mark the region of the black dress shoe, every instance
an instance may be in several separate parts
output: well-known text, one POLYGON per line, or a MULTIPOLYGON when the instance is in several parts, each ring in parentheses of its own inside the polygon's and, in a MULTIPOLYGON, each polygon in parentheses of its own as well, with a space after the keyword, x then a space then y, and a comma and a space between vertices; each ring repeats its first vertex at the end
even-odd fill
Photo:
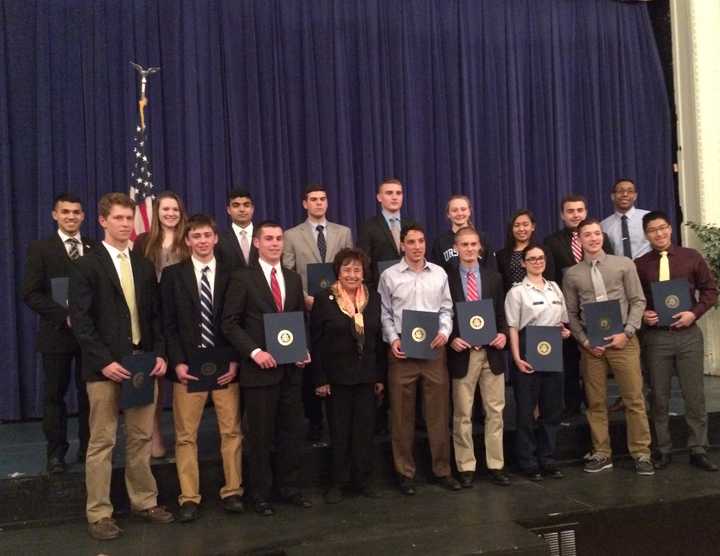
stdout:
POLYGON ((718 472, 718 466, 711 462, 708 458, 706 454, 702 453, 696 453, 690 455, 690 464, 691 464, 703 470, 710 472, 718 472))
POLYGON ((672 460, 672 456, 668 453, 664 453, 660 452, 653 461, 653 465, 655 469, 660 470, 664 469, 670 464, 672 460))
POLYGON ((495 484, 501 486, 510 486, 511 482, 509 477, 503 470, 499 470, 491 469, 489 472, 491 481, 495 484))
POLYGON ((193 521, 198 519, 199 515, 199 506, 197 503, 188 501, 189 502, 185 502, 181 505, 177 514, 177 521, 181 523, 185 523, 193 521))
POLYGON ((543 480, 542 474, 537 470, 529 470, 524 472, 525 477, 529 480, 535 482, 539 482, 543 480))
POLYGON ((285 497, 284 500, 288 503, 297 507, 304 508, 304 509, 311 508, 313 504, 309 499, 304 496, 300 491, 296 493, 292 494, 285 497))
POLYGON ((262 516, 270 516, 274 515, 274 510, 271 504, 267 501, 260 499, 254 500, 254 508, 255 512, 262 516))
POLYGON ((60 474, 64 473, 66 469, 66 465, 63 459, 59 457, 52 457, 48 459, 47 466, 47 470, 49 474, 60 474))
POLYGON ((400 477, 399 482, 399 488, 402 494, 409 496, 415 495, 416 491, 415 487, 414 480, 406 477, 400 477))
POLYGON ((454 491, 458 491, 462 489, 461 485, 452 475, 448 475, 443 477, 435 477, 433 482, 447 490, 454 491))
POLYGON ((244 513, 244 505, 240 496, 238 495, 232 495, 222 499, 223 508, 226 512, 235 513, 244 513))
POLYGON ((473 471, 468 471, 464 472, 459 472, 459 482, 462 488, 472 488, 475 474, 473 471))
POLYGON ((554 479, 563 479, 564 475, 559 468, 554 465, 547 465, 542 468, 542 475, 554 479))

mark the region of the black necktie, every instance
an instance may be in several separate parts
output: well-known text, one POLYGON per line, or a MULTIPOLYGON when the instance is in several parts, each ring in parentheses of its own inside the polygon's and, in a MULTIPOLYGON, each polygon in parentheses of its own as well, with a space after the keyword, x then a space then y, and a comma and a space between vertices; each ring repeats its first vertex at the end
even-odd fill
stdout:
POLYGON ((327 245, 325 237, 323 231, 325 226, 321 225, 317 225, 316 229, 318 233, 317 238, 317 246, 320 254, 321 262, 325 262, 326 258, 327 249, 327 245))
POLYGON ((80 254, 78 246, 79 242, 76 238, 69 238, 65 241, 69 246, 68 255, 71 260, 75 261, 80 258, 80 254))
POLYGON ((623 246, 623 254, 624 256, 632 259, 632 254, 630 240, 627 215, 623 215, 621 218, 621 230, 623 246))
POLYGON ((214 347, 214 342, 213 309, 212 293, 207 273, 211 269, 206 266, 202 270, 200 293, 201 319, 201 336, 203 347, 214 347))

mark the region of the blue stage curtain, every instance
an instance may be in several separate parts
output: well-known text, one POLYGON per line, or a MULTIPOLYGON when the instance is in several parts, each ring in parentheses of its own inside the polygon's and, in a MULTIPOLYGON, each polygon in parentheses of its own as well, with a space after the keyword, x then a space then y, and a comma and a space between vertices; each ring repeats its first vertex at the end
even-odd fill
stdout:
POLYGON ((185 198, 190 211, 209 211, 225 226, 225 192, 232 186, 248 186, 256 198, 257 218, 272 217, 290 226, 302 219, 301 192, 308 182, 323 182, 329 188, 330 218, 353 227, 376 211, 375 186, 383 176, 398 176, 406 185, 406 212, 426 224, 430 238, 445 228, 444 207, 448 194, 462 192, 473 198, 476 223, 500 246, 509 213, 528 206, 538 215, 540 236, 558 227, 558 200, 570 190, 586 194, 596 217, 610 213, 610 186, 619 175, 637 179, 641 207, 672 210, 674 203, 669 112, 662 72, 646 7, 603 0, 171 0, 79 0, 18 2, 0 1, 0 293, 0 349, 4 357, 0 395, 0 419, 15 419, 39 416, 42 382, 34 349, 35 318, 17 296, 28 242, 54 231, 50 213, 52 196, 67 190, 79 194, 86 204, 86 234, 98 236, 96 201, 104 192, 128 189, 130 141, 136 122, 137 82, 129 61, 163 67, 149 84, 151 147, 156 187, 174 189, 185 198))

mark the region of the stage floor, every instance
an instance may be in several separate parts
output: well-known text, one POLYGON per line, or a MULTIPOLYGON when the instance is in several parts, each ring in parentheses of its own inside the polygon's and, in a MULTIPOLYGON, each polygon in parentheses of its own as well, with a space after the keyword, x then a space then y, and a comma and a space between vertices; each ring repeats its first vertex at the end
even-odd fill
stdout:
MULTIPOLYGON (((404 497, 388 484, 382 487, 383 499, 348 498, 338 505, 324 505, 319 489, 309 491, 315 506, 307 511, 277 503, 275 516, 268 518, 249 512, 238 516, 223 513, 212 498, 204 502, 200 521, 190 524, 149 525, 121 516, 119 523, 126 533, 122 539, 103 544, 88 538, 83 520, 79 518, 62 525, 2 532, 0 538, 3 554, 63 555, 130 554, 162 555, 241 554, 335 555, 374 554, 411 555, 422 554, 550 554, 544 543, 531 529, 560 523, 559 528, 574 531, 577 554, 694 554, 715 554, 720 528, 706 529, 697 521, 698 536, 673 509, 689 502, 697 512, 710 512, 709 521, 714 522, 720 494, 719 476, 690 468, 685 457, 677 457, 673 465, 651 477, 639 477, 633 472, 629 461, 621 462, 614 470, 594 475, 584 474, 579 464, 565 468, 566 479, 533 483, 514 475, 510 488, 497 487, 485 480, 477 480, 473 489, 452 493, 430 485, 421 485, 415 497, 404 497), (657 531, 642 532, 652 526, 672 529, 674 545, 662 540, 657 531), (626 526, 603 523, 622 512, 635 512, 635 516, 623 520, 626 526)), ((713 452, 710 458, 720 464, 720 453, 713 452)))

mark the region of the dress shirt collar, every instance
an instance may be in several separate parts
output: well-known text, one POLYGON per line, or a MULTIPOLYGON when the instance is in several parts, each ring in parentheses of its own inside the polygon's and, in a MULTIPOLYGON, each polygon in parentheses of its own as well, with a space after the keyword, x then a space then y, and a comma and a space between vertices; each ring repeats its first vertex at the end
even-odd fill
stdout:
POLYGON ((275 268, 277 273, 280 274, 282 273, 282 266, 280 262, 279 262, 274 265, 266 261, 259 257, 258 261, 263 272, 265 276, 269 277, 273 268, 275 268))
POLYGON ((199 260, 192 256, 191 259, 196 274, 202 274, 202 272, 205 267, 209 267, 211 273, 214 273, 216 269, 216 260, 214 257, 208 262, 203 262, 199 260))
POLYGON ((467 276, 468 273, 472 272, 477 276, 479 276, 480 272, 479 271, 479 264, 477 261, 473 266, 469 267, 464 266, 463 263, 459 263, 459 267, 460 271, 463 275, 467 276))
POLYGON ((395 212, 391 212, 387 211, 384 209, 381 210, 382 214, 387 221, 390 222, 392 218, 397 218, 400 224, 401 218, 401 216, 400 211, 395 212))
MULTIPOLYGON (((408 264, 404 256, 403 256, 398 264, 399 265, 399 270, 402 272, 409 270, 412 271, 411 267, 408 264)), ((425 271, 430 270, 429 262, 425 259, 424 258, 423 266, 422 270, 425 271)))
MULTIPOLYGON (((669 247, 665 250, 668 254, 668 256, 671 256, 676 254, 677 246, 676 248, 675 244, 671 243, 669 247)), ((654 253, 657 258, 659 258, 661 254, 661 250, 656 249, 652 247, 652 252, 654 253)))
POLYGON ((593 261, 596 260, 600 263, 604 263, 605 259, 607 258, 607 254, 602 249, 599 255, 599 256, 593 259, 589 258, 590 257, 585 256, 583 260, 588 266, 592 267, 593 265, 593 261))
POLYGON ((306 221, 311 228, 311 230, 315 232, 318 225, 322 225, 325 232, 327 229, 327 222, 326 218, 324 218, 320 221, 314 222, 309 217, 306 221))
POLYGON ((524 287, 534 289, 537 291, 543 291, 551 289, 549 282, 543 277, 543 288, 538 288, 535 284, 531 282, 527 275, 526 275, 521 282, 524 287))
POLYGON ((630 220, 635 212, 637 212, 633 204, 629 210, 624 213, 623 213, 619 211, 615 211, 615 216, 619 219, 623 218, 621 217, 623 216, 627 216, 628 220, 630 220))
POLYGON ((124 250, 120 250, 106 242, 107 241, 103 241, 103 244, 109 253, 111 257, 114 261, 118 259, 118 255, 122 253, 130 260, 130 253, 129 244, 124 250))
POLYGON ((253 223, 251 222, 244 228, 239 226, 233 222, 232 224, 232 228, 234 231, 236 236, 239 238, 242 230, 245 230, 247 233, 248 242, 252 242, 253 229, 253 223))
POLYGON ((78 233, 73 236, 71 236, 67 234, 59 228, 58 229, 58 234, 62 241, 64 245, 67 245, 66 241, 71 238, 76 239, 79 243, 79 245, 82 245, 82 240, 80 232, 78 230, 78 233))

